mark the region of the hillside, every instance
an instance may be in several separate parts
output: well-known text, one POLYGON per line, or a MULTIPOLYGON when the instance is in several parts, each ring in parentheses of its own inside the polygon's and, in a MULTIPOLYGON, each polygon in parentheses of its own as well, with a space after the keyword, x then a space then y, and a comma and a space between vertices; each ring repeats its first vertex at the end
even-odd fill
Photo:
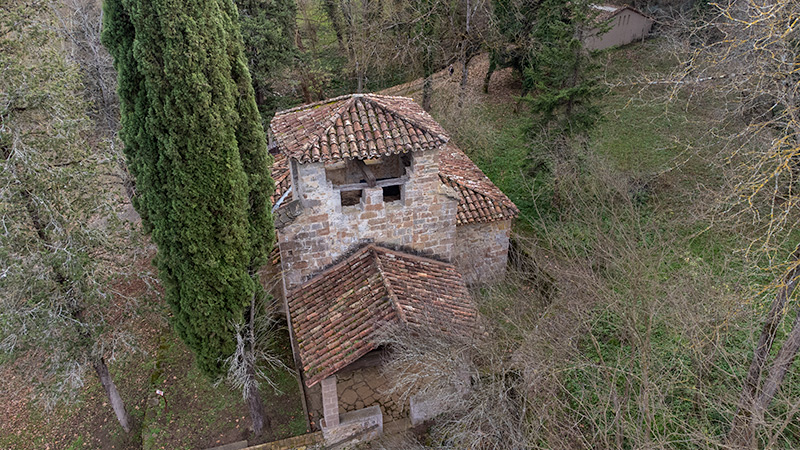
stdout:
MULTIPOLYGON (((771 300, 769 294, 753 287, 765 281, 763 271, 745 253, 755 229, 728 217, 719 205, 732 188, 733 172, 725 156, 742 124, 725 111, 729 100, 710 83, 679 91, 651 80, 669 80, 678 66, 664 41, 655 39, 603 52, 602 118, 588 140, 565 159, 555 159, 545 146, 530 137, 526 105, 517 105, 520 85, 508 69, 495 73, 489 96, 480 91, 488 60, 480 57, 471 67, 468 93, 460 93, 457 76, 442 70, 435 77, 432 115, 451 132, 455 141, 523 211, 515 229, 515 270, 506 283, 477 292, 492 329, 489 342, 477 343, 479 358, 490 358, 491 367, 475 362, 487 392, 494 392, 502 382, 523 393, 523 399, 474 399, 468 420, 494 424, 512 404, 529 412, 515 425, 533 427, 515 435, 525 443, 533 437, 545 447, 637 448, 644 447, 713 447, 720 445, 734 413, 760 325, 759 314, 771 300)), ((772 437, 791 446, 799 433, 793 420, 769 429, 772 437)), ((421 79, 381 92, 416 97, 421 93, 421 79)), ((780 399, 769 412, 777 417, 792 417, 791 407, 780 399)), ((790 371, 786 389, 795 392, 800 380, 790 371)), ((455 433, 467 443, 475 436, 455 433)))
MULTIPOLYGON (((492 6, 483 5, 480 33, 464 37, 445 21, 413 28, 419 12, 402 2, 363 5, 306 0, 286 3, 284 32, 258 36, 260 21, 249 23, 259 46, 275 45, 284 61, 254 70, 259 108, 265 120, 278 109, 363 89, 423 101, 423 73, 435 66, 430 113, 477 166, 521 209, 513 227, 507 276, 497 283, 473 288, 483 333, 456 341, 433 334, 388 333, 385 344, 394 350, 383 368, 393 399, 430 384, 429 401, 446 405, 448 410, 425 429, 375 444, 375 448, 728 448, 726 437, 742 408, 742 391, 762 330, 773 330, 761 372, 773 374, 780 346, 800 342, 795 292, 798 271, 797 161, 799 140, 785 120, 786 110, 762 84, 739 82, 720 61, 701 61, 703 44, 664 28, 658 37, 598 53, 598 123, 587 133, 566 138, 532 112, 531 99, 519 99, 524 80, 509 67, 494 71, 487 94, 482 90, 491 55, 475 53, 464 90, 456 51, 471 38, 479 50, 491 45, 492 6), (765 317, 778 317, 772 328, 763 326, 765 317)), ((274 385, 262 382, 263 401, 272 424, 267 434, 253 437, 243 392, 201 374, 194 355, 169 324, 173 317, 153 262, 156 249, 131 208, 136 187, 122 157, 112 61, 99 44, 100 2, 70 0, 73 17, 59 21, 56 8, 16 1, 14 9, 0 10, 0 47, 9 49, 1 83, 0 122, 2 235, 0 281, 4 297, 0 333, 0 449, 205 448, 246 440, 251 444, 302 434, 319 425, 317 416, 307 423, 285 319, 279 319, 268 332, 263 350, 290 368, 260 365, 274 385), (72 309, 73 292, 90 292, 98 339, 63 366, 49 366, 49 351, 65 337, 88 334, 28 320, 53 298, 72 309), (87 356, 104 358, 135 425, 130 433, 123 432, 87 356), (24 326, 39 325, 43 343, 15 354, 17 316, 24 326), (53 201, 41 211, 64 211, 42 227, 31 201, 33 190, 53 201), (33 39, 19 43, 9 26, 25 22, 33 39), (85 10, 85 38, 67 33, 85 10), (61 267, 74 269, 74 287, 64 281, 61 267), (96 271, 79 271, 88 260, 96 271), (17 177, 32 166, 34 176, 17 177), (31 147, 16 146, 32 136, 31 147), (48 236, 63 236, 56 246, 48 236)), ((752 428, 761 447, 800 448, 800 371, 792 353, 752 428)), ((776 86, 800 86, 796 76, 776 72, 766 77, 776 86)), ((452 8, 450 24, 463 19, 459 9, 452 8)))

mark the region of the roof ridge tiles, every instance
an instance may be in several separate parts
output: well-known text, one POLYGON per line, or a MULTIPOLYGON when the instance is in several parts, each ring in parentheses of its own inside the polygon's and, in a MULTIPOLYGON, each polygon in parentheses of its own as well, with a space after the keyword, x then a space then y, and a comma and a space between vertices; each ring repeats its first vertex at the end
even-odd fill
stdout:
MULTIPOLYGON (((443 133, 438 133, 429 129, 430 127, 418 121, 411 121, 406 115, 401 113, 393 108, 389 105, 384 105, 379 102, 373 101, 371 98, 367 97, 372 102, 384 109, 389 111, 397 115, 399 120, 413 125, 417 128, 422 129, 423 132, 427 132, 439 139, 443 144, 449 142, 450 138, 449 136, 443 133)), ((413 101, 414 100, 406 97, 395 97, 373 96, 377 98, 388 98, 409 100, 413 101)), ((427 114, 427 111, 422 110, 427 114)))
POLYGON ((446 144, 450 139, 441 126, 410 98, 367 94, 350 94, 281 111, 276 114, 270 125, 270 130, 282 152, 303 163, 356 158, 361 159, 384 155, 423 150, 446 144), (338 154, 331 148, 334 142, 338 144, 338 154), (346 141, 347 147, 342 146, 346 141))
POLYGON ((353 94, 347 94, 319 101, 296 106, 288 109, 277 111, 274 116, 284 115, 300 111, 315 108, 324 105, 335 103, 346 99, 355 95, 353 94))
POLYGON ((383 266, 377 251, 377 247, 373 243, 371 250, 374 256, 377 269, 384 282, 387 291, 390 304, 397 315, 403 322, 407 321, 406 315, 398 303, 398 299, 394 291, 390 278, 386 276, 383 266))

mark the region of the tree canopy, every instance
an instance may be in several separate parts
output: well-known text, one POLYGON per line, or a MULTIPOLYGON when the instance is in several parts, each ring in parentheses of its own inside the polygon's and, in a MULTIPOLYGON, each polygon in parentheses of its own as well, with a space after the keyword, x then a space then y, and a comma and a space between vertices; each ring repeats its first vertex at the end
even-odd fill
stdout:
MULTIPOLYGON (((130 420, 110 375, 105 360, 132 348, 135 334, 125 327, 129 315, 120 308, 110 280, 119 254, 125 254, 119 243, 130 239, 117 224, 115 206, 121 194, 103 174, 113 173, 112 162, 92 145, 93 125, 86 113, 89 106, 83 99, 78 67, 63 55, 64 43, 55 32, 56 19, 45 3, 11 2, 0 19, 0 163, 0 280, 0 361, 15 360, 15 366, 47 406, 75 399, 86 382, 86 372, 95 369, 123 428, 130 432, 130 420)), ((134 300, 127 311, 136 311, 134 300)))
POLYGON ((295 0, 237 0, 236 4, 239 12, 239 19, 249 71, 252 78, 257 104, 267 120, 279 105, 279 96, 273 91, 273 83, 279 76, 281 71, 291 66, 298 56, 294 43, 296 8, 295 0))
POLYGON ((223 360, 234 352, 237 341, 233 323, 242 322, 245 309, 260 286, 251 275, 268 253, 273 238, 268 200, 273 188, 269 173, 270 161, 247 66, 235 6, 231 1, 211 0, 187 3, 178 1, 108 0, 105 4, 103 41, 113 55, 118 76, 122 118, 122 137, 129 166, 136 181, 135 205, 158 247, 156 262, 171 311, 174 328, 195 354, 198 366, 212 378, 224 374, 223 360))

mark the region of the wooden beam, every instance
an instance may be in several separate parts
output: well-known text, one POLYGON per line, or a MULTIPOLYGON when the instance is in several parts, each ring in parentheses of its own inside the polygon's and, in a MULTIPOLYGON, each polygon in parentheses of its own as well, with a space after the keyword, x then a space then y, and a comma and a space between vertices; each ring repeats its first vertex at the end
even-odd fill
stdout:
MULTIPOLYGON (((404 176, 398 178, 394 178, 376 181, 375 186, 380 187, 390 186, 395 185, 401 185, 408 181, 408 176, 404 175, 404 176)), ((345 191, 360 190, 365 188, 370 187, 367 183, 356 183, 352 184, 349 184, 334 186, 334 189, 341 191, 345 191)))
POLYGON ((367 181, 367 185, 370 187, 376 187, 376 178, 369 167, 362 160, 356 159, 354 162, 364 175, 367 181))

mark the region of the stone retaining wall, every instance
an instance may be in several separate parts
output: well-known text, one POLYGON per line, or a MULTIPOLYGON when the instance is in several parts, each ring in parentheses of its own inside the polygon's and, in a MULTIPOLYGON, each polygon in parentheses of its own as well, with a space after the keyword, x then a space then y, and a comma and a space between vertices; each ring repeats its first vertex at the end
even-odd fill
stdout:
POLYGON ((249 447, 244 450, 308 450, 320 448, 323 441, 323 437, 322 432, 314 432, 281 440, 249 447))

